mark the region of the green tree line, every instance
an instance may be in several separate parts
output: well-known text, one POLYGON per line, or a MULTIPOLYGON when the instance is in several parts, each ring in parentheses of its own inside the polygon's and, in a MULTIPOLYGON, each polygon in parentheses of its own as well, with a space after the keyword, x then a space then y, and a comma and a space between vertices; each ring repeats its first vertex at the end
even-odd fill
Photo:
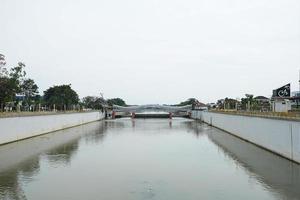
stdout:
POLYGON ((9 106, 14 108, 20 103, 20 99, 17 98, 17 95, 22 95, 23 98, 21 102, 23 106, 28 106, 32 104, 36 99, 38 96, 38 87, 36 83, 35 83, 33 79, 27 77, 27 75, 25 71, 25 64, 21 62, 19 62, 16 66, 9 69, 6 68, 2 66, 0 69, 0 108, 2 112, 4 108, 4 107, 9 105, 9 106))
POLYGON ((81 101, 76 91, 72 89, 71 84, 59 85, 55 85, 51 87, 44 91, 42 97, 39 93, 39 88, 33 79, 28 77, 25 70, 26 66, 23 62, 19 62, 15 67, 7 68, 4 55, 0 54, 0 111, 30 111, 53 110, 63 111, 70 110, 80 110, 85 108, 90 109, 101 109, 104 104, 112 106, 112 105, 116 105, 127 106, 124 100, 120 98, 114 98, 105 100, 101 97, 91 96, 84 97, 81 101))

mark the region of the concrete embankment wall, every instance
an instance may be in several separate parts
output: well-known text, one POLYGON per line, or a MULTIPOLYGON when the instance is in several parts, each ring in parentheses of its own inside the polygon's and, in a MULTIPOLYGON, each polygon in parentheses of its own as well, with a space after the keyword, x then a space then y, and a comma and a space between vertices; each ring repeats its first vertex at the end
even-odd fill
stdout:
POLYGON ((16 117, 0 118, 0 145, 32 137, 59 130, 76 126, 103 119, 104 118, 104 114, 100 112, 84 112, 82 113, 74 113, 51 115, 28 116, 20 117, 16 117))
POLYGON ((232 134, 266 149, 298 163, 300 163, 300 122, 296 121, 280 119, 273 119, 261 117, 247 116, 228 114, 218 113, 203 111, 192 111, 192 118, 200 120, 213 126, 228 132, 232 134))

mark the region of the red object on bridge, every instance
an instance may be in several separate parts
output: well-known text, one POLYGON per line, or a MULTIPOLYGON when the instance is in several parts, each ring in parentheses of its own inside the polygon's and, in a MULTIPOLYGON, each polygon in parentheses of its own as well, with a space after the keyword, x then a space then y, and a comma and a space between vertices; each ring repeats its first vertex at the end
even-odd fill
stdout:
POLYGON ((169 119, 172 119, 173 115, 173 113, 169 113, 169 119))
POLYGON ((116 112, 114 110, 112 113, 112 119, 115 119, 116 116, 116 112))

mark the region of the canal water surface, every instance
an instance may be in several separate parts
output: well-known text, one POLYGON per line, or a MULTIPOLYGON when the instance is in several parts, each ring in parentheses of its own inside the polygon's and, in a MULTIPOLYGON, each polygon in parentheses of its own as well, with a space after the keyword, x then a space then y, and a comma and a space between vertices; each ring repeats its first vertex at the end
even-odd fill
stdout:
POLYGON ((300 199, 300 166, 219 130, 191 120, 176 118, 172 120, 166 119, 130 119, 124 118, 116 120, 97 122, 6 145, 0 147, 0 199, 57 200, 135 200, 152 199, 159 200, 238 199, 262 199, 266 200, 277 199, 300 199))

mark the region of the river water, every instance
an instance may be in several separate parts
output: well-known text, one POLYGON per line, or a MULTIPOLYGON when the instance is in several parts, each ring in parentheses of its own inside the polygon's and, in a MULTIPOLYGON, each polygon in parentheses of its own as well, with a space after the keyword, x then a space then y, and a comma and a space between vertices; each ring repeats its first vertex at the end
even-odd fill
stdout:
POLYGON ((6 145, 0 147, 0 199, 59 200, 133 200, 153 199, 159 200, 238 199, 262 199, 266 200, 277 199, 300 199, 300 166, 230 135, 224 132, 192 120, 176 118, 172 119, 124 119, 97 122, 6 145))

